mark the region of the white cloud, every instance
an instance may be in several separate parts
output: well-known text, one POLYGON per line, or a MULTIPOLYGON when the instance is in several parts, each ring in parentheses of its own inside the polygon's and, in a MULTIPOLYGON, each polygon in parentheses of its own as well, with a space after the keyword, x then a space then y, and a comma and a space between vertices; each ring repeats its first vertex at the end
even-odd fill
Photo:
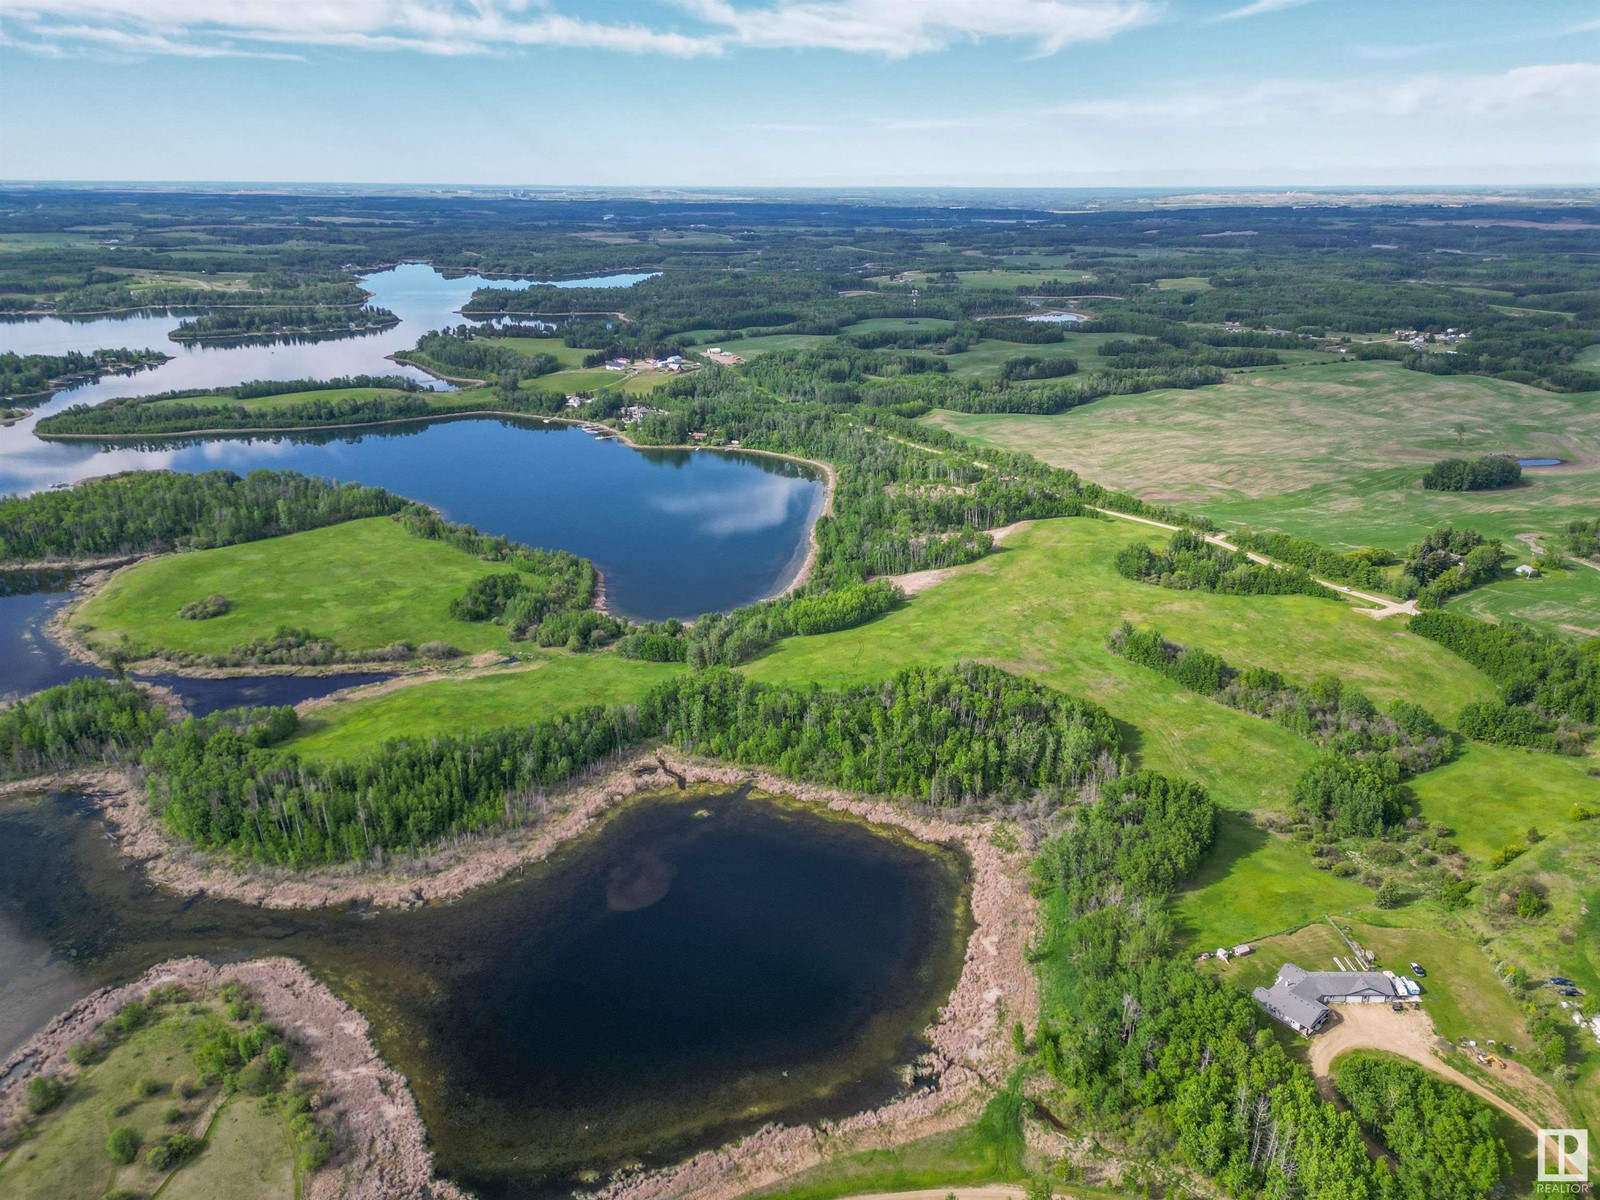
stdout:
POLYGON ((124 50, 151 53, 194 53, 244 42, 382 50, 407 50, 444 55, 483 53, 509 46, 561 46, 688 57, 719 51, 720 38, 654 30, 638 25, 601 23, 564 15, 535 0, 161 0, 13 0, 6 12, 14 44, 31 48, 110 44, 124 50))
POLYGON ((1161 9, 1150 0, 781 0, 763 7, 737 6, 729 0, 677 0, 681 7, 715 26, 727 30, 733 43, 756 48, 828 49, 879 54, 894 58, 942 50, 957 42, 993 38, 1014 38, 1032 41, 1040 54, 1053 53, 1072 43, 1105 39, 1155 19, 1161 9))
POLYGON ((1294 8, 1310 2, 1310 0, 1252 0, 1252 2, 1235 9, 1219 14, 1214 20, 1231 20, 1256 16, 1294 8))
POLYGON ((1219 86, 1208 90, 1080 101, 1040 110, 1042 114, 1083 118, 1123 125, 1277 126, 1305 121, 1368 117, 1403 119, 1442 117, 1485 121, 1517 119, 1531 115, 1591 115, 1600 105, 1600 63, 1571 63, 1527 66, 1489 75, 1429 75, 1397 80, 1267 80, 1238 90, 1219 86))
POLYGON ((238 43, 339 47, 379 51, 407 50, 442 55, 486 53, 511 47, 553 46, 689 57, 720 53, 729 47, 823 49, 880 54, 894 59, 943 49, 956 42, 996 38, 1025 39, 1044 55, 1076 42, 1104 39, 1157 17, 1158 0, 772 0, 755 8, 722 0, 662 0, 663 6, 690 19, 692 31, 590 20, 565 14, 542 0, 8 0, 9 44, 43 53, 96 47, 130 53, 212 56, 254 53, 238 43))

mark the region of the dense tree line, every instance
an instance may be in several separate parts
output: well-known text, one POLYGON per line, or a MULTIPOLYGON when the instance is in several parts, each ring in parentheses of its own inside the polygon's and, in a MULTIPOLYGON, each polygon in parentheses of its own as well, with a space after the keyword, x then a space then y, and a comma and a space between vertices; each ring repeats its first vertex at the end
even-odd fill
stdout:
POLYGON ((1423 476, 1422 485, 1426 490, 1453 491, 1491 490, 1515 486, 1521 481, 1522 469, 1517 460, 1508 455, 1483 455, 1475 459, 1447 458, 1434 463, 1423 476))
POLYGON ((184 474, 161 471, 134 472, 81 483, 71 488, 0 498, 0 561, 18 562, 140 554, 228 545, 400 511, 408 502, 382 489, 336 483, 291 472, 259 470, 242 477, 230 471, 184 474))
POLYGON ((1395 1178, 1402 1194, 1436 1200, 1477 1200, 1492 1194, 1511 1171, 1511 1156, 1498 1131, 1495 1110, 1459 1087, 1443 1082, 1414 1063, 1356 1053, 1343 1059, 1335 1073, 1335 1086, 1363 1127, 1381 1139, 1396 1159, 1395 1178))
POLYGON ((1113 564, 1118 573, 1129 579, 1180 590, 1200 590, 1239 595, 1298 594, 1337 599, 1337 593, 1319 583, 1301 566, 1279 568, 1254 562, 1244 551, 1228 549, 1207 541, 1203 536, 1185 528, 1175 532, 1164 551, 1156 552, 1143 542, 1129 543, 1116 553, 1113 564))
POLYGON ((1000 379, 1005 382, 1021 382, 1063 377, 1077 373, 1078 363, 1071 358, 1042 358, 1037 356, 1025 355, 1009 359, 1002 365, 1000 379))
POLYGON ((1592 559, 1600 559, 1600 517, 1586 519, 1576 519, 1567 524, 1561 537, 1561 544, 1567 553, 1580 557, 1592 559))
POLYGON ((197 432, 267 429, 299 429, 424 418, 466 406, 436 406, 425 393, 410 391, 313 399, 269 406, 201 404, 151 398, 131 398, 108 401, 93 406, 77 405, 42 418, 34 428, 39 437, 98 436, 119 438, 197 432))
POLYGON ((685 661, 694 667, 733 666, 751 659, 784 637, 818 635, 861 625, 892 609, 905 598, 900 588, 884 579, 825 588, 813 584, 782 597, 745 606, 728 613, 705 613, 689 627, 675 621, 653 623, 628 634, 618 649, 624 656, 659 661, 685 661))
POLYGON ((635 705, 581 709, 514 729, 419 741, 397 741, 355 763, 305 763, 270 746, 277 733, 260 734, 266 716, 184 722, 159 734, 145 759, 152 805, 169 829, 199 846, 297 867, 320 862, 369 860, 386 852, 421 850, 441 839, 521 820, 535 794, 649 739, 665 738, 684 750, 771 768, 792 778, 950 807, 1042 796, 1059 801, 1093 778, 1115 774, 1119 734, 1103 709, 990 667, 969 664, 949 669, 912 669, 881 683, 840 691, 766 686, 724 669, 683 674, 654 688, 635 705))
POLYGON ((1450 351, 1441 353, 1418 350, 1406 344, 1382 343, 1363 345, 1356 349, 1357 358, 1399 361, 1406 369, 1436 375, 1481 374, 1557 392, 1582 392, 1600 390, 1600 373, 1576 366, 1577 356, 1597 340, 1593 328, 1476 330, 1470 341, 1460 342, 1450 351))
POLYGON ((1476 709, 1468 722, 1477 737, 1551 749, 1570 744, 1571 736, 1580 738, 1600 720, 1600 639, 1592 638, 1574 643, 1517 623, 1491 624, 1455 612, 1422 612, 1410 619, 1410 631, 1439 643, 1487 674, 1502 690, 1504 706, 1476 709), (1549 744, 1527 738, 1561 731, 1565 721, 1569 735, 1549 744))
POLYGON ((543 353, 528 355, 496 342, 496 338, 477 335, 471 327, 464 325, 453 331, 435 331, 423 334, 415 350, 396 353, 395 358, 400 361, 413 361, 427 366, 444 369, 440 373, 469 373, 474 377, 488 378, 511 372, 529 378, 552 373, 561 366, 554 355, 543 353))
POLYGON ((1256 1004, 1233 987, 1178 961, 1174 923, 1162 904, 1195 868, 1214 837, 1216 808, 1195 784, 1142 772, 1103 784, 1098 797, 1072 811, 1070 825, 1041 848, 1035 867, 1044 918, 1037 949, 1047 999, 1035 1040, 1039 1065, 1071 1089, 1079 1105, 1103 1129, 1158 1123, 1183 1161, 1210 1177, 1228 1193, 1239 1197, 1338 1196, 1347 1200, 1389 1200, 1394 1194, 1386 1168, 1368 1159, 1355 1120, 1319 1097, 1310 1073, 1264 1031, 1256 1004))
POLYGON ((1472 529, 1456 529, 1447 525, 1432 531, 1410 550, 1404 563, 1397 591, 1404 598, 1416 598, 1421 609, 1439 608, 1449 596, 1497 579, 1506 555, 1500 541, 1487 539, 1472 529))
POLYGON ((131 290, 119 275, 73 289, 55 301, 54 310, 65 315, 170 308, 212 308, 235 305, 262 308, 354 307, 364 304, 368 295, 353 280, 309 279, 298 272, 252 276, 245 288, 224 290, 169 284, 154 284, 131 290))
POLYGON ((129 373, 167 361, 169 356, 155 350, 101 349, 88 353, 73 351, 60 355, 0 353, 0 397, 35 395, 49 391, 56 383, 70 378, 95 376, 104 373, 129 373))
POLYGON ((1419 774, 1444 763, 1452 750, 1449 735, 1426 710, 1408 701, 1398 701, 1385 713, 1364 693, 1332 675, 1322 675, 1308 684, 1298 684, 1267 668, 1236 668, 1211 652, 1170 642, 1156 630, 1139 630, 1126 620, 1110 633, 1106 644, 1113 653, 1167 676, 1189 689, 1231 707, 1265 718, 1334 751, 1356 757, 1389 757, 1405 774, 1419 774))
POLYGON ((1303 568, 1315 574, 1357 586, 1381 588, 1386 586, 1385 576, 1379 568, 1393 564, 1399 560, 1392 552, 1378 547, 1346 552, 1336 551, 1310 540, 1281 533, 1258 533, 1242 529, 1229 533, 1229 540, 1242 549, 1262 554, 1282 563, 1303 568))
POLYGON ((96 763, 136 761, 166 723, 165 713, 148 692, 128 682, 85 677, 41 692, 0 710, 0 778, 19 778, 96 763))
POLYGON ((180 342, 214 339, 246 339, 304 335, 358 333, 393 327, 400 319, 391 311, 373 305, 357 308, 329 307, 262 307, 217 309, 196 317, 186 318, 168 335, 172 340, 180 342))

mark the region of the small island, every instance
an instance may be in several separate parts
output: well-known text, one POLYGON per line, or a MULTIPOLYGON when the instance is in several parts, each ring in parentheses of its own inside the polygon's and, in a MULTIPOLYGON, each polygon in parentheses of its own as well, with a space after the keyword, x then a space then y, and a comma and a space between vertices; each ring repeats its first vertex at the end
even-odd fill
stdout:
POLYGON ((168 336, 172 341, 187 342, 321 335, 338 336, 366 333, 393 327, 400 321, 394 312, 378 307, 357 307, 255 308, 221 309, 183 320, 168 336))

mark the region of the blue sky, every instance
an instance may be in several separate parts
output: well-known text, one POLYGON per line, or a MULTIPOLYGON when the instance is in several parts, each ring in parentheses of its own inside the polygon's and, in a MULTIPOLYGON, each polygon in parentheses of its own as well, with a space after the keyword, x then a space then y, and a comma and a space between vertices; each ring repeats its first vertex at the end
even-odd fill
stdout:
POLYGON ((0 5, 0 178, 18 179, 225 180, 581 185, 1243 186, 1369 184, 1594 184, 1600 176, 1600 5, 1559 0, 514 0, 4 0, 0 5))

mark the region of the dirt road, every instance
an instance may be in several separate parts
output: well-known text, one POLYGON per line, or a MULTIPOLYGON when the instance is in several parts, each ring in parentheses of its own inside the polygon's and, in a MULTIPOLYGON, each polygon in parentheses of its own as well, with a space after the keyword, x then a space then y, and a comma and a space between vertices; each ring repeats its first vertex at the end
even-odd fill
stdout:
MULTIPOLYGON (((1418 610, 1415 600, 1403 601, 1359 591, 1333 581, 1312 576, 1316 582, 1334 591, 1375 606, 1356 610, 1375 619, 1382 619, 1395 615, 1414 615, 1418 610)), ((1171 531, 1180 530, 1180 526, 1090 505, 1096 511, 1112 517, 1136 522, 1171 531)), ((1241 549, 1219 533, 1204 536, 1207 542, 1232 551, 1241 549)), ((1270 557, 1251 551, 1244 551, 1253 562, 1281 569, 1283 565, 1270 557)))
MULTIPOLYGON (((1355 1004, 1336 1007, 1334 1022, 1310 1042, 1310 1065, 1320 1084, 1327 1091, 1331 1065, 1338 1054, 1355 1049, 1378 1049, 1405 1057, 1501 1109, 1537 1136, 1542 1125, 1512 1104, 1440 1058, 1433 1050, 1438 1040, 1431 1017, 1422 1009, 1396 1013, 1384 1004, 1355 1004)), ((1544 1084, 1519 1064, 1509 1064, 1507 1079, 1513 1086, 1543 1088, 1544 1084)))

